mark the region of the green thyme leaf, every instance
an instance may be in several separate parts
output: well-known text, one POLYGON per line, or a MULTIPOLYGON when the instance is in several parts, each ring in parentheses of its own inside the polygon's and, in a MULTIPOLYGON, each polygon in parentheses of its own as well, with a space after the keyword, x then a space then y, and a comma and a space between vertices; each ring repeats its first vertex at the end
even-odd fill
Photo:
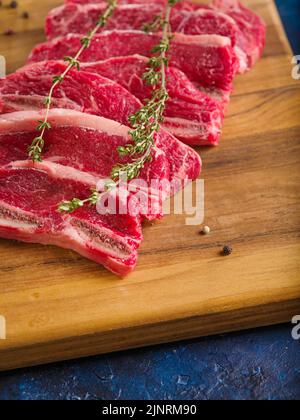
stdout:
MULTIPOLYGON (((107 7, 104 12, 99 18, 96 24, 94 29, 89 31, 85 37, 81 41, 81 47, 75 56, 75 57, 68 56, 64 58, 65 62, 69 63, 65 71, 60 75, 54 76, 52 81, 52 85, 50 90, 44 101, 44 105, 46 106, 46 116, 44 121, 38 121, 39 125, 37 126, 37 130, 41 131, 41 135, 33 140, 31 144, 28 149, 28 154, 31 159, 35 162, 42 160, 41 156, 44 145, 44 141, 43 137, 46 130, 51 129, 51 125, 48 121, 49 112, 51 106, 53 93, 56 86, 63 82, 64 79, 70 70, 75 67, 80 71, 80 63, 79 59, 85 49, 89 47, 93 37, 97 33, 98 29, 106 24, 108 19, 111 17, 117 5, 117 0, 107 0, 107 7)), ((78 202, 75 199, 75 202, 70 204, 74 205, 78 202)))

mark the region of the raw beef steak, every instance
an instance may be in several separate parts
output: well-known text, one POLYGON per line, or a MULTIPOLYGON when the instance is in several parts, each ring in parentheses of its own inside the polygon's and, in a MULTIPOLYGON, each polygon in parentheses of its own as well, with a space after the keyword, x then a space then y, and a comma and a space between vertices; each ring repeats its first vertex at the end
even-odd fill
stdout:
POLYGON ((90 194, 90 188, 95 186, 95 179, 89 175, 71 170, 49 162, 34 165, 29 161, 16 163, 0 168, 0 237, 33 243, 50 244, 73 250, 85 257, 103 265, 110 270, 120 276, 125 276, 133 270, 137 261, 137 251, 142 239, 141 226, 138 218, 127 215, 99 215, 95 207, 83 207, 70 214, 59 213, 57 209, 58 204, 65 200, 69 200, 74 197, 85 198, 90 194))
MULTIPOLYGON (((225 14, 216 10, 212 10, 203 8, 195 11, 186 11, 173 9, 170 22, 172 31, 189 35, 212 34, 227 36, 231 39, 233 47, 235 45, 238 26, 232 18, 225 14)), ((90 29, 94 27, 99 17, 104 11, 107 6, 106 2, 98 4, 68 4, 52 10, 49 14, 46 20, 46 35, 49 40, 72 33, 86 34, 90 29)), ((153 22, 156 17, 163 14, 164 6, 150 2, 142 5, 119 5, 115 10, 113 15, 108 21, 104 30, 141 30, 144 24, 153 22)), ((243 68, 244 63, 240 64, 243 68)))
MULTIPOLYGON (((210 5, 197 3, 190 1, 180 1, 175 5, 173 14, 180 18, 180 12, 188 12, 192 13, 191 17, 185 21, 190 23, 191 25, 195 24, 197 17, 192 17, 194 12, 205 9, 212 10, 225 13, 229 17, 233 19, 237 28, 237 32, 235 33, 236 45, 235 49, 237 53, 240 65, 238 71, 242 73, 250 69, 261 56, 266 42, 266 26, 264 21, 255 13, 237 0, 213 0, 210 5)), ((103 0, 66 0, 66 4, 79 4, 83 5, 90 4, 103 4, 103 0)), ((149 4, 146 0, 119 0, 120 5, 132 4, 136 5, 149 4)), ((162 7, 166 4, 166 0, 152 0, 151 3, 157 7, 162 7)), ((179 32, 190 31, 191 27, 183 22, 183 26, 176 29, 179 32)), ((222 29, 216 29, 217 34, 222 29)), ((173 24, 176 23, 174 19, 173 24)))
MULTIPOLYGON (((165 118, 163 126, 174 135, 182 141, 190 145, 217 145, 220 137, 224 116, 224 108, 230 98, 223 97, 219 103, 220 98, 213 98, 197 89, 181 71, 173 67, 167 68, 167 88, 170 98, 166 105, 165 118)), ((82 70, 96 73, 113 80, 120 84, 142 101, 147 97, 151 96, 152 88, 145 83, 142 78, 148 63, 148 58, 136 55, 125 57, 118 57, 99 62, 82 64, 82 70)), ((214 95, 212 89, 209 94, 214 95)))
POLYGON ((262 56, 266 41, 266 24, 259 16, 249 9, 244 6, 239 0, 213 0, 213 6, 219 10, 223 11, 235 20, 238 26, 239 30, 237 34, 237 47, 239 50, 239 57, 244 54, 246 54, 247 62, 247 69, 251 69, 259 58, 262 56))
MULTIPOLYGON (((235 21, 229 16, 217 10, 202 7, 201 9, 189 11, 181 9, 173 8, 171 16, 171 25, 172 31, 189 35, 215 34, 229 37, 234 47, 236 43, 236 36, 239 30, 235 21)), ((83 5, 70 3, 52 10, 49 14, 46 21, 46 35, 49 40, 72 33, 86 34, 92 28, 99 17, 104 11, 107 6, 106 3, 92 4, 87 4, 83 5)), ((127 5, 119 5, 105 27, 105 30, 128 30, 130 29, 141 30, 144 24, 152 22, 157 16, 162 15, 164 8, 164 4, 146 3, 147 4, 127 5)), ((242 73, 246 66, 245 55, 238 54, 243 60, 238 66, 242 73)))
MULTIPOLYGON (((135 113, 141 106, 141 102, 137 99, 124 88, 115 82, 99 75, 74 70, 70 70, 61 84, 57 86, 53 93, 52 108, 60 108, 73 109, 78 111, 97 115, 120 122, 127 126, 129 116, 135 113)), ((40 109, 44 108, 44 101, 49 92, 53 81, 53 77, 63 73, 67 65, 63 62, 44 62, 30 65, 20 69, 15 73, 8 76, 4 79, 0 79, 0 113, 6 113, 24 110, 40 109)))
MULTIPOLYGON (((146 69, 148 61, 147 57, 133 56, 132 57, 114 58, 103 62, 82 64, 82 71, 71 70, 63 82, 54 90, 52 107, 72 109, 109 118, 127 125, 129 120, 129 116, 133 114, 141 107, 141 102, 127 92, 129 91, 142 101, 151 96, 151 88, 142 80, 142 76, 146 69), (97 73, 99 76, 87 72, 97 73), (113 79, 115 83, 106 78, 113 79)), ((170 98, 166 107, 164 127, 181 140, 188 144, 195 145, 217 145, 220 135, 224 116, 223 107, 216 100, 197 90, 194 86, 180 70, 171 67, 167 69, 168 91, 170 98)), ((50 62, 33 63, 4 79, 0 79, 0 113, 5 113, 29 109, 43 109, 44 97, 48 94, 54 76, 62 73, 66 67, 65 62, 50 62)))
MULTIPOLYGON (((203 35, 193 36, 178 34, 174 34, 169 53, 171 58, 170 65, 178 68, 184 72, 190 80, 204 87, 216 89, 227 92, 231 92, 233 79, 236 73, 237 67, 237 59, 235 54, 231 45, 231 41, 228 37, 224 37, 217 35, 203 35)), ((114 57, 137 54, 149 56, 152 48, 159 43, 162 34, 146 34, 141 31, 108 31, 95 36, 90 46, 81 56, 81 62, 90 62, 103 60, 114 57)), ((29 58, 29 62, 35 62, 49 60, 60 60, 67 55, 74 56, 80 48, 81 35, 71 34, 64 37, 58 38, 47 43, 41 44, 34 48, 29 58)))
MULTIPOLYGON (((244 72, 251 69, 259 58, 261 57, 266 41, 266 24, 257 14, 245 6, 238 0, 212 0, 212 3, 208 7, 191 1, 180 1, 176 6, 176 10, 187 11, 191 12, 196 11, 205 7, 213 10, 217 10, 225 13, 235 21, 238 28, 236 35, 236 43, 235 50, 238 56, 240 64, 239 72, 244 72)), ((124 2, 129 3, 132 1, 122 0, 124 2)), ((161 0, 155 0, 159 2, 161 0)))
MULTIPOLYGON (((129 128, 114 121, 70 110, 54 109, 50 111, 49 118, 52 128, 45 133, 45 147, 43 153, 44 160, 53 162, 70 167, 78 171, 88 173, 99 179, 108 179, 113 166, 118 163, 122 164, 132 161, 132 157, 121 158, 117 151, 117 146, 123 146, 131 141, 128 135, 129 128)), ((152 161, 147 163, 140 174, 140 179, 145 181, 148 194, 148 206, 142 202, 138 212, 145 217, 151 220, 162 216, 161 201, 175 193, 187 183, 199 176, 201 168, 201 161, 197 153, 193 150, 162 130, 156 137, 156 143, 152 153, 152 161)), ((0 116, 0 166, 6 165, 13 161, 22 161, 28 159, 27 149, 36 135, 36 122, 42 119, 44 111, 28 111, 7 114, 0 116)))

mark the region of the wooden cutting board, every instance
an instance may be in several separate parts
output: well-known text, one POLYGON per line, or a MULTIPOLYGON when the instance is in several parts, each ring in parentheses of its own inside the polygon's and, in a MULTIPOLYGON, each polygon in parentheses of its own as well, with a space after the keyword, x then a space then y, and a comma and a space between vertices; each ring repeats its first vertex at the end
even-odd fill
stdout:
MULTIPOLYGON (((7 327, 7 340, 0 341, 0 369, 3 370, 177 340, 290 321, 292 316, 300 312, 300 243, 299 239, 300 181, 299 167, 300 161, 300 82, 292 79, 291 51, 272 0, 249 0, 245 2, 265 18, 268 25, 268 39, 264 57, 250 74, 237 78, 220 148, 200 150, 204 163, 206 223, 212 228, 210 236, 199 236, 199 227, 185 226, 185 216, 169 216, 144 230, 145 239, 136 271, 125 280, 120 280, 101 267, 69 251, 56 248, 0 240, 0 315, 5 315, 7 327), (229 257, 220 257, 220 251, 227 242, 233 246, 235 252, 229 257)), ((9 73, 21 66, 32 47, 43 38, 43 20, 47 12, 61 2, 57 0, 37 1, 23 0, 17 10, 0 9, 1 32, 7 28, 15 28, 16 34, 9 37, 0 35, 0 53, 6 57, 9 73), (32 18, 24 20, 19 17, 24 10, 29 11, 32 18)))

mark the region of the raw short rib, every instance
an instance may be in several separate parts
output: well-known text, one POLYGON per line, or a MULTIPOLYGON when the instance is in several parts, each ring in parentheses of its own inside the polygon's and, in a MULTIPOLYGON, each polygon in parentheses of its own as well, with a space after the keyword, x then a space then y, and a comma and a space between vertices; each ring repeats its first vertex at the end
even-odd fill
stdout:
MULTIPOLYGON (((190 80, 199 85, 209 89, 224 91, 229 94, 232 90, 232 85, 238 64, 236 55, 231 44, 231 40, 227 37, 216 35, 203 35, 193 36, 178 34, 174 34, 169 53, 171 58, 170 65, 179 69, 185 73, 190 80)), ((146 56, 150 55, 151 49, 161 40, 161 34, 146 34, 141 31, 107 31, 95 36, 88 50, 84 51, 81 57, 81 62, 94 62, 108 59, 108 58, 138 54, 146 56)), ((47 43, 41 44, 34 48, 28 60, 30 63, 48 60, 60 60, 66 56, 74 56, 80 48, 81 35, 75 34, 71 34, 64 37, 61 37, 47 43)))
POLYGON ((83 173, 79 175, 71 170, 49 162, 38 164, 33 167, 31 161, 14 163, 0 169, 0 237, 33 243, 49 244, 73 250, 87 258, 105 266, 106 268, 120 276, 125 276, 135 268, 137 260, 137 251, 142 239, 141 227, 139 218, 128 215, 99 215, 94 207, 82 207, 71 214, 62 214, 57 211, 58 204, 64 200, 69 200, 75 197, 84 198, 90 194, 90 188, 95 185, 95 179, 89 175, 83 173))
MULTIPOLYGON (((63 82, 54 90, 53 95, 52 108, 60 108, 71 109, 89 114, 93 114, 117 121, 127 126, 129 116, 135 113, 141 106, 141 102, 120 85, 113 81, 99 75, 82 72, 75 70, 70 70, 63 82)), ((44 101, 49 92, 53 81, 53 77, 63 73, 66 68, 67 64, 63 62, 43 62, 27 66, 20 69, 16 72, 0 80, 0 114, 18 111, 40 109, 45 108, 44 101)))
POLYGON ((239 57, 244 54, 246 54, 247 65, 246 66, 246 70, 251 69, 259 58, 262 56, 266 41, 266 25, 262 18, 245 6, 238 0, 213 0, 213 6, 219 10, 221 10, 235 20, 238 26, 239 30, 237 34, 237 44, 236 46, 240 52, 239 57))
MULTIPOLYGON (((107 119, 70 110, 60 109, 51 109, 49 119, 52 129, 45 132, 45 147, 43 153, 43 160, 70 167, 77 171, 91 174, 99 180, 109 178, 113 166, 117 163, 126 163, 132 161, 132 157, 121 158, 117 151, 117 146, 123 146, 131 141, 128 134, 129 128, 117 122, 107 119)), ((146 164, 140 175, 140 179, 145 181, 148 188, 150 205, 140 204, 139 213, 144 217, 151 220, 162 216, 162 201, 174 194, 191 181, 197 179, 201 170, 201 161, 199 155, 192 149, 182 143, 165 131, 161 130, 156 136, 156 143, 152 153, 152 161, 146 164)), ((26 111, 7 114, 0 116, 0 166, 4 166, 13 161, 22 161, 28 159, 27 149, 36 135, 36 129, 37 121, 43 119, 44 111, 26 111)))
MULTIPOLYGON (((261 56, 266 42, 266 24, 258 15, 237 0, 214 0, 209 5, 196 3, 191 1, 181 1, 174 6, 171 21, 173 31, 190 34, 212 33, 229 36, 235 46, 239 61, 239 72, 243 73, 251 68, 261 56)), ((145 21, 151 22, 155 10, 157 15, 161 9, 165 6, 166 0, 152 0, 150 4, 145 0, 119 0, 120 9, 123 9, 124 15, 129 14, 132 7, 132 17, 130 21, 121 21, 117 10, 116 15, 116 19, 113 18, 111 24, 114 29, 128 29, 128 25, 138 25, 142 16, 142 11, 140 18, 138 8, 144 8, 145 21), (126 14, 126 4, 129 9, 126 14)), ((74 6, 83 5, 94 9, 97 4, 101 9, 104 5, 103 0, 66 0, 67 8, 59 10, 53 14, 62 16, 61 25, 69 26, 68 16, 73 6, 74 15, 70 21, 70 26, 73 19, 78 21, 78 27, 84 25, 86 17, 83 17, 83 9, 74 9, 74 6), (64 14, 66 19, 62 18, 64 14)), ((51 24, 47 25, 47 31, 51 37, 56 36, 55 33, 59 33, 59 24, 57 30, 52 29, 51 24)), ((132 29, 141 29, 138 27, 132 27, 132 29)), ((89 11, 91 17, 93 12, 89 11)))
MULTIPOLYGON (((238 31, 238 27, 235 21, 227 15, 217 10, 212 10, 207 8, 203 8, 195 11, 178 10, 173 8, 170 21, 172 31, 189 35, 214 34, 230 37, 233 47, 236 43, 236 35, 238 31)), ((97 4, 74 4, 70 3, 52 10, 47 17, 45 28, 48 41, 49 40, 72 33, 86 34, 95 24, 98 18, 105 10, 107 5, 105 2, 97 4)), ((162 15, 165 5, 148 2, 149 3, 138 5, 119 5, 115 10, 113 15, 108 21, 104 30, 142 30, 144 23, 151 23, 158 15, 162 15)))
MULTIPOLYGON (((224 118, 224 114, 226 106, 229 100, 229 96, 220 98, 217 92, 211 90, 209 95, 197 89, 193 83, 188 79, 184 73, 174 67, 170 67, 166 69, 167 77, 167 89, 170 98, 167 103, 165 113, 164 127, 183 142, 190 145, 218 145, 224 118)), ((111 58, 107 60, 91 63, 82 63, 82 70, 96 73, 108 78, 114 80, 125 88, 142 101, 146 98, 151 97, 152 88, 143 81, 143 75, 147 68, 149 58, 137 55, 133 56, 111 58)))
MULTIPOLYGON (((141 78, 147 67, 148 58, 140 56, 114 58, 103 62, 82 64, 82 71, 71 70, 60 85, 54 90, 52 106, 58 108, 67 108, 112 119, 128 126, 129 116, 135 113, 142 105, 136 97, 143 101, 151 96, 152 89, 141 78)), ((171 67, 167 69, 168 91, 170 98, 167 104, 163 126, 170 132, 185 143, 192 145, 214 145, 218 144, 224 116, 224 106, 195 87, 180 70, 171 67)), ((5 113, 25 110, 42 109, 44 105, 44 98, 48 94, 54 76, 62 73, 66 67, 65 62, 47 62, 30 64, 4 79, 0 79, 0 113, 5 113)))

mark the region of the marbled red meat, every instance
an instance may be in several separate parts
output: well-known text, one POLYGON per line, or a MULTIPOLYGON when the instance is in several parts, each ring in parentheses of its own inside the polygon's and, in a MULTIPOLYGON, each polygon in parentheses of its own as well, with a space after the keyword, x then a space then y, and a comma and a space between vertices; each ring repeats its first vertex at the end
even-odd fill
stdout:
MULTIPOLYGON (((127 125, 129 120, 129 116, 133 114, 142 106, 140 102, 151 96, 152 89, 142 80, 142 76, 146 69, 148 61, 146 57, 136 56, 115 58, 102 62, 82 64, 81 69, 85 71, 71 70, 60 85, 54 90, 52 107, 72 109, 109 118, 127 125)), ((167 70, 167 87, 170 98, 167 104, 163 126, 171 133, 184 142, 191 145, 214 145, 218 144, 224 116, 224 106, 217 100, 210 97, 197 89, 193 85, 181 71, 170 66, 167 70)), ((48 94, 54 76, 63 72, 67 65, 62 62, 41 62, 27 66, 10 75, 4 79, 0 79, 0 113, 5 113, 30 109, 42 109, 44 105, 44 98, 48 94)))
MULTIPOLYGON (((236 43, 236 35, 238 31, 238 27, 235 21, 231 17, 219 11, 206 8, 199 9, 195 11, 189 11, 173 8, 172 11, 170 21, 172 31, 189 35, 214 34, 230 37, 233 47, 236 43)), ((74 4, 70 3, 52 10, 47 17, 45 29, 48 40, 49 40, 72 33, 86 34, 92 28, 99 17, 104 12, 107 5, 106 3, 92 4, 74 4)), ((152 22, 158 15, 162 15, 164 8, 163 4, 149 2, 144 4, 128 5, 119 5, 115 10, 113 15, 102 30, 141 30, 146 22, 152 22)), ((241 66, 245 65, 241 62, 241 66)))
POLYGON ((68 168, 49 162, 33 165, 31 161, 13 163, 5 167, 0 167, 0 237, 33 243, 50 244, 73 250, 85 257, 105 266, 106 268, 120 276, 125 276, 133 270, 137 261, 137 251, 142 239, 141 227, 139 218, 128 215, 100 215, 95 208, 86 206, 77 210, 71 214, 63 214, 57 211, 58 204, 65 200, 69 200, 75 197, 85 199, 90 193, 90 188, 95 186, 96 179, 83 173, 79 175, 68 168))
MULTIPOLYGON (((48 120, 52 126, 51 130, 47 130, 45 134, 45 147, 43 153, 43 159, 69 167, 81 172, 88 173, 99 179, 108 179, 113 166, 117 163, 126 163, 132 160, 132 156, 121 158, 116 149, 130 142, 130 138, 128 134, 129 128, 117 122, 107 119, 70 110, 61 109, 51 109, 48 120)), ((159 191, 150 190, 149 199, 154 200, 155 207, 151 210, 150 205, 139 210, 141 215, 151 220, 162 216, 161 200, 165 199, 176 192, 188 182, 195 179, 199 176, 201 168, 201 160, 196 152, 176 139, 168 133, 162 130, 155 138, 156 143, 152 153, 152 161, 147 163, 140 174, 140 178, 147 182, 147 186, 151 188, 151 182, 156 181, 162 184, 166 181, 164 191, 159 191)), ((22 161, 28 159, 27 149, 36 135, 36 129, 37 121, 43 119, 44 111, 26 111, 7 114, 0 116, 0 166, 4 166, 13 161, 22 161)))
MULTIPOLYGON (((179 69, 185 73, 189 79, 199 85, 209 89, 216 89, 227 92, 232 92, 232 84, 237 68, 237 59, 229 38, 217 35, 204 35, 192 36, 180 34, 174 34, 169 52, 170 58, 170 65, 179 69)), ((147 56, 151 55, 151 49, 158 44, 161 38, 161 34, 147 34, 141 31, 107 31, 95 36, 88 49, 84 51, 81 57, 81 62, 93 62, 107 59, 113 57, 124 56, 136 54, 147 56)), ((29 58, 29 63, 50 60, 60 60, 66 56, 75 56, 80 47, 81 43, 81 35, 77 34, 71 34, 39 45, 34 48, 29 58)))
MULTIPOLYGON (((162 126, 182 141, 190 145, 218 145, 224 117, 224 110, 230 97, 219 97, 219 92, 212 89, 209 91, 209 95, 197 89, 181 71, 173 67, 169 67, 166 71, 167 75, 167 88, 170 98, 166 105, 165 118, 162 126)), ((146 70, 149 58, 136 55, 135 56, 119 57, 113 58, 103 61, 92 63, 82 63, 82 70, 93 72, 114 80, 125 88, 142 101, 151 96, 152 88, 143 82, 143 75, 146 70)))
MULTIPOLYGON (((229 36, 235 45, 235 50, 237 54, 239 62, 239 72, 242 73, 252 68, 256 61, 261 57, 266 41, 266 27, 265 23, 258 15, 248 8, 243 5, 239 0, 213 0, 208 4, 203 4, 185 0, 177 3, 173 9, 172 24, 173 30, 188 34, 207 33, 215 33, 229 36), (213 15, 213 11, 219 13, 219 17, 213 15), (223 18, 225 14, 228 18, 223 18)), ((155 10, 161 9, 166 5, 166 0, 152 0, 150 3, 145 0, 119 0, 120 7, 132 6, 134 15, 137 15, 138 8, 145 8, 145 19, 150 19, 151 13, 151 7, 155 10)), ((104 5, 103 0, 66 0, 67 6, 89 5, 104 5)), ((133 25, 138 21, 133 20, 133 25)))

